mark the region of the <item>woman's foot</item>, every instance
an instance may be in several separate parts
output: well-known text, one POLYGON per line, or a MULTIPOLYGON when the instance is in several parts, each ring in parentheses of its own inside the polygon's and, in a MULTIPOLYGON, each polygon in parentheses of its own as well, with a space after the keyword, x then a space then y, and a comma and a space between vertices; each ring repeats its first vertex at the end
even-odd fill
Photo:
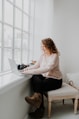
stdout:
POLYGON ((29 115, 30 117, 35 118, 42 118, 44 115, 44 107, 42 107, 37 109, 33 112, 30 112, 29 115))
POLYGON ((42 97, 40 93, 34 93, 34 95, 30 97, 26 96, 28 97, 25 97, 25 101, 34 106, 37 108, 39 108, 41 104, 42 100, 42 97))

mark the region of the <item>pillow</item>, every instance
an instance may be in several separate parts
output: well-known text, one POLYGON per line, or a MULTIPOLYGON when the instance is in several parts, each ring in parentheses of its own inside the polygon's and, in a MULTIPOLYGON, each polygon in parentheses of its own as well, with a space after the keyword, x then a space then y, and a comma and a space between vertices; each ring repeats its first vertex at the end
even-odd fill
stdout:
POLYGON ((79 72, 75 73, 67 73, 67 77, 69 81, 69 85, 70 84, 76 88, 79 89, 79 72))

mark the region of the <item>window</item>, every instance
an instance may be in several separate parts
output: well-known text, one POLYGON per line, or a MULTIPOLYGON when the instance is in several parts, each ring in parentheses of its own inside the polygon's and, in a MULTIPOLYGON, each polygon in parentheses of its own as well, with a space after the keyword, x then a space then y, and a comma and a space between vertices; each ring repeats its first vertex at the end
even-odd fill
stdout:
POLYGON ((22 9, 22 1, 24 0, 16 0, 15 2, 16 6, 22 9))
POLYGON ((4 9, 4 22, 9 24, 13 25, 13 5, 8 2, 6 1, 8 0, 5 0, 4 9))
POLYGON ((15 27, 20 28, 21 30, 22 26, 22 13, 19 9, 15 8, 15 27))
MULTIPOLYGON (((0 22, 0 65, 1 63, 1 51, 2 39, 1 41, 2 37, 2 26, 0 22)), ((0 73, 1 71, 1 64, 0 66, 0 73)))
POLYGON ((12 48, 13 35, 13 28, 7 25, 4 25, 4 47, 8 48, 12 48))
POLYGON ((14 43, 14 59, 15 59, 17 63, 21 63, 21 31, 16 29, 15 28, 15 33, 14 40, 15 38, 14 43))
POLYGON ((30 4, 29 0, 24 0, 24 11, 27 13, 29 13, 29 4, 30 4))
POLYGON ((2 19, 2 0, 0 0, 0 22, 2 19))
POLYGON ((23 58, 23 62, 26 64, 27 61, 28 63, 28 58, 27 60, 28 54, 28 48, 29 50, 28 45, 28 41, 29 43, 28 38, 28 33, 27 35, 24 31, 23 33, 23 49, 22 47, 23 51, 22 58, 23 58))
POLYGON ((4 25, 4 41, 3 54, 4 52, 3 57, 3 71, 6 71, 10 69, 9 62, 8 63, 8 58, 12 58, 12 48, 13 34, 13 28, 7 25, 4 25))
POLYGON ((29 17, 25 15, 22 17, 24 17, 23 24, 23 30, 28 32, 29 28, 28 24, 29 26, 29 17))
POLYGON ((3 72, 9 71, 10 69, 10 68, 9 64, 8 59, 11 58, 15 60, 17 64, 22 63, 28 64, 26 63, 31 62, 32 58, 31 60, 33 53, 32 55, 33 49, 32 47, 33 43, 33 27, 34 9, 33 11, 34 5, 34 0, 0 0, 0 65, 0 73, 3 72))
POLYGON ((0 22, 0 49, 1 47, 2 39, 1 41, 2 37, 2 26, 0 22))

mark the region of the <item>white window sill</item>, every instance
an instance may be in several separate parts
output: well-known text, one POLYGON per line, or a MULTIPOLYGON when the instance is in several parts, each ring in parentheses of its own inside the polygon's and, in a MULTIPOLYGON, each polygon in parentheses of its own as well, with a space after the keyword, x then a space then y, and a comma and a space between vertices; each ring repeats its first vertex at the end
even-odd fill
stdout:
POLYGON ((29 77, 30 79, 32 75, 20 76, 17 75, 13 73, 11 73, 4 75, 0 76, 0 94, 2 94, 13 87, 29 79, 29 77))

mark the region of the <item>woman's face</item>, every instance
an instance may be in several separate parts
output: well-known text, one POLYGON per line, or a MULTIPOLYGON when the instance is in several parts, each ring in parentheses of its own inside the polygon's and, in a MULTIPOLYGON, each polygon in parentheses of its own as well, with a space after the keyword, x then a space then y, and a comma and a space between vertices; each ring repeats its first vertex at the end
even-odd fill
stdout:
POLYGON ((43 52, 47 54, 49 50, 47 49, 43 43, 41 43, 41 48, 43 52))
POLYGON ((44 52, 46 48, 45 47, 42 42, 41 44, 41 48, 44 52))

